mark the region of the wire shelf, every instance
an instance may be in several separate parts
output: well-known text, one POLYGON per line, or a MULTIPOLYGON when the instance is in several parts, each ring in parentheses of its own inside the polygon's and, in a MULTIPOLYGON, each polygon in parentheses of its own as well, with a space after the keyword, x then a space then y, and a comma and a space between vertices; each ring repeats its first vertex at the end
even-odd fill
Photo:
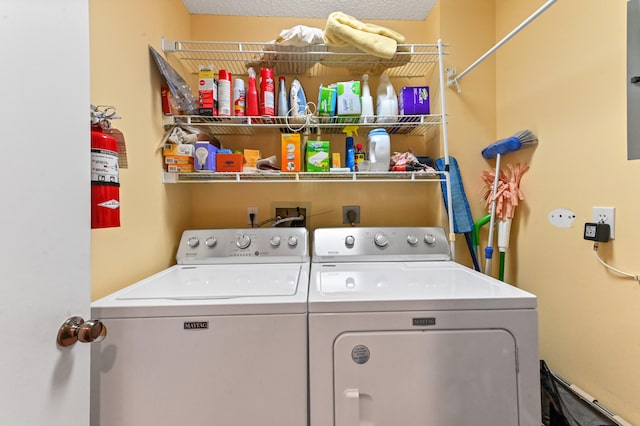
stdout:
POLYGON ((240 42, 180 41, 167 40, 162 38, 162 51, 179 60, 190 74, 197 74, 200 65, 215 64, 218 69, 225 69, 235 75, 246 76, 249 67, 256 69, 263 67, 273 68, 276 75, 283 75, 316 77, 327 76, 360 76, 365 73, 376 75, 386 72, 390 77, 428 77, 438 66, 438 44, 398 44, 396 55, 389 60, 373 56, 351 47, 341 48, 330 47, 323 44, 300 47, 281 46, 274 43, 240 42))
POLYGON ((288 172, 269 171, 265 172, 238 172, 234 173, 224 172, 208 172, 176 173, 164 172, 164 183, 206 183, 243 182, 247 183, 256 182, 343 182, 442 182, 445 178, 443 172, 315 172, 300 172, 296 173, 288 172))
POLYGON ((207 128, 212 135, 253 135, 260 128, 277 129, 285 133, 303 132, 307 128, 313 133, 320 129, 321 133, 328 134, 342 134, 343 127, 353 125, 363 130, 378 128, 384 128, 390 135, 425 135, 429 129, 434 129, 442 123, 442 115, 435 115, 417 115, 384 117, 391 122, 378 122, 377 116, 373 118, 374 123, 360 123, 360 117, 329 117, 307 116, 303 118, 298 118, 278 116, 261 117, 237 116, 226 117, 214 116, 198 116, 186 115, 164 116, 164 126, 183 125, 207 128))

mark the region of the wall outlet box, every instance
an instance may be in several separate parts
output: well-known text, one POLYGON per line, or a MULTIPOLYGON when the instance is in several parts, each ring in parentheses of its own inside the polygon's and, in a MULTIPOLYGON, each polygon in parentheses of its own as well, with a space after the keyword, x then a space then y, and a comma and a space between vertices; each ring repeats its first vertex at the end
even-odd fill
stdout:
POLYGON ((610 229, 609 238, 614 240, 615 232, 615 207, 592 207, 592 222, 599 223, 604 223, 608 224, 610 229))

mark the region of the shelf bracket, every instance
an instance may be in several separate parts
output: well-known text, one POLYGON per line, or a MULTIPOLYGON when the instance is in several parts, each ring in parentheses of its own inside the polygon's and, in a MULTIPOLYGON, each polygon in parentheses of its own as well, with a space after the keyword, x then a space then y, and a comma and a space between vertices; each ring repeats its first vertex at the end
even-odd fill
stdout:
POLYGON ((453 74, 447 73, 449 87, 455 87, 457 92, 461 94, 461 89, 458 82, 461 79, 469 72, 491 55, 499 48, 534 20, 558 0, 548 0, 548 1, 502 39, 484 54, 457 76, 455 76, 455 69, 453 69, 453 74))

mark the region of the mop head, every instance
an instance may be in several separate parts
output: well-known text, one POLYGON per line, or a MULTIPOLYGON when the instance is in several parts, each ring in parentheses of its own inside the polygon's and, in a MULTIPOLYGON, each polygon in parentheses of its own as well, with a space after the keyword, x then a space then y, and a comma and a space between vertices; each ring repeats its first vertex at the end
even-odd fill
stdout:
MULTIPOLYGON (((467 197, 465 193, 459 168, 457 161, 454 157, 449 156, 449 164, 452 206, 454 233, 458 234, 470 232, 474 229, 474 225, 467 197)), ((441 186, 445 207, 448 211, 448 202, 446 182, 442 181, 441 186)), ((444 157, 436 161, 437 170, 444 171, 446 166, 444 157)))
POLYGON ((482 150, 482 156, 486 159, 491 159, 497 157, 497 155, 501 155, 518 150, 522 148, 531 147, 539 142, 537 138, 530 130, 523 130, 510 137, 496 142, 482 150))

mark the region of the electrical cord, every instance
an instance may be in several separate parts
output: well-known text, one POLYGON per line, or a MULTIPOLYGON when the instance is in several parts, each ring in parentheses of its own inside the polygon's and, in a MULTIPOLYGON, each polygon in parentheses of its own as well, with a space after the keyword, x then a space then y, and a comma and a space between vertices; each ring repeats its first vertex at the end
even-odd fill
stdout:
POLYGON ((611 271, 629 278, 633 279, 637 281, 640 281, 640 275, 633 274, 622 271, 613 267, 609 265, 600 258, 598 252, 598 242, 594 242, 593 250, 594 252, 595 258, 606 268, 611 271))

